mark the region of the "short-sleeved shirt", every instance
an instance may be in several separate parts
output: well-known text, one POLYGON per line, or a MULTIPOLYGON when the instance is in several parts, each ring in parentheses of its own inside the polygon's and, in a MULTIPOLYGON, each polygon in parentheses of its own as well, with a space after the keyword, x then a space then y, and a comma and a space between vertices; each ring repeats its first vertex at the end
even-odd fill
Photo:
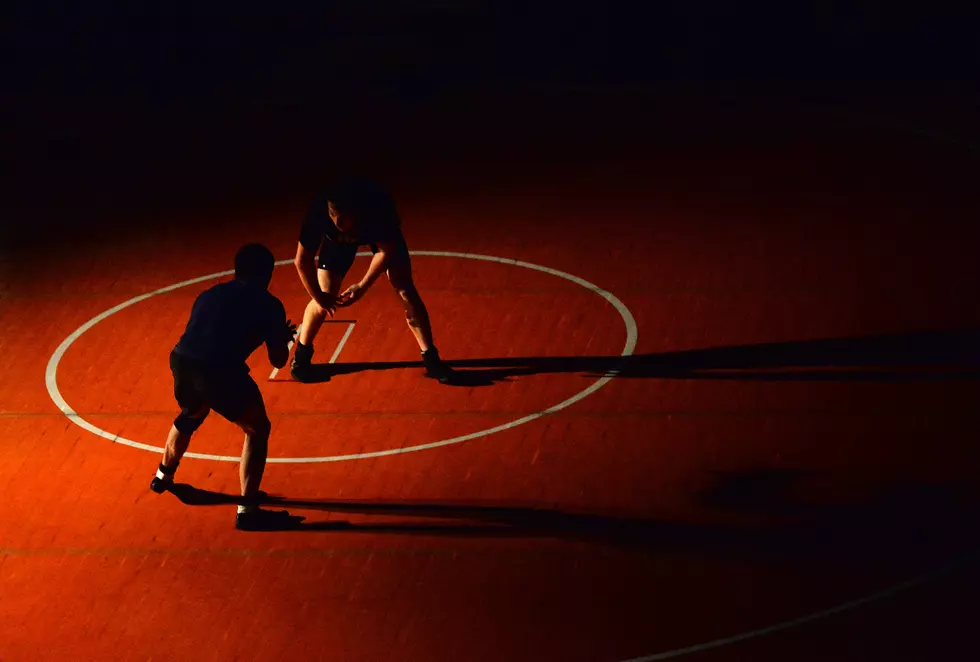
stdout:
POLYGON ((316 251, 326 242, 353 245, 375 245, 379 243, 398 243, 403 241, 400 218, 393 200, 388 192, 378 186, 371 196, 370 200, 358 214, 356 227, 350 232, 341 232, 330 218, 328 208, 329 190, 321 191, 310 205, 303 223, 298 242, 307 250, 316 251))
POLYGON ((193 305, 188 323, 174 350, 179 355, 224 369, 248 371, 246 359, 264 343, 276 344, 281 341, 286 328, 286 312, 283 303, 263 287, 237 279, 213 286, 200 294, 193 305))

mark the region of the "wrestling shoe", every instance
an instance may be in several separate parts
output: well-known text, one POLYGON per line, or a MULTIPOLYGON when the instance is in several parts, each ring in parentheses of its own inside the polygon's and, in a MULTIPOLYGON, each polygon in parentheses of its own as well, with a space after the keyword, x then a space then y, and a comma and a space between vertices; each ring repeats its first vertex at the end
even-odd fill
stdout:
POLYGON ((310 379, 312 370, 312 359, 314 351, 312 345, 304 345, 298 342, 295 344, 295 352, 290 367, 290 374, 296 381, 305 382, 310 379))
POLYGON ((156 476, 151 480, 150 489, 154 492, 160 494, 166 492, 173 486, 174 480, 174 474, 177 468, 168 469, 161 463, 158 468, 156 476))
POLYGON ((436 380, 443 384, 450 384, 453 379, 454 373, 451 367, 440 358, 438 351, 435 347, 431 347, 430 349, 422 353, 422 358, 425 369, 425 376, 436 380))

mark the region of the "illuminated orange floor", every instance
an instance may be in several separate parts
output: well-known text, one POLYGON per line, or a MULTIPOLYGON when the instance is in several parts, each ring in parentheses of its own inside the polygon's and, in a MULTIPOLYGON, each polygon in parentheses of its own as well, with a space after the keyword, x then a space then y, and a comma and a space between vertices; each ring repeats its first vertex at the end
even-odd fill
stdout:
MULTIPOLYGON (((801 141, 758 149, 702 146, 695 151, 652 150, 538 169, 516 162, 505 172, 450 167, 427 188, 420 173, 396 177, 410 248, 459 256, 417 254, 413 261, 443 355, 467 372, 474 386, 446 387, 424 380, 398 304, 383 282, 317 338, 317 361, 327 362, 353 321, 329 382, 298 385, 256 354, 249 364, 265 396, 274 428, 264 488, 306 519, 298 531, 247 534, 234 530, 234 506, 215 502, 237 491, 237 464, 219 459, 187 458, 178 473, 183 499, 147 490, 159 454, 105 437, 159 447, 175 414, 167 358, 197 293, 217 278, 148 297, 102 319, 72 340, 54 366, 52 356, 84 323, 137 296, 230 268, 231 255, 244 241, 263 240, 283 260, 291 259, 303 195, 243 212, 208 208, 132 236, 16 256, 0 304, 0 655, 1 660, 596 660, 778 660, 963 659, 977 618, 976 518, 980 425, 976 364, 964 368, 962 351, 912 333, 977 328, 977 204, 942 154, 850 146, 844 134, 837 143, 801 141), (820 349, 813 340, 861 338, 865 344, 820 349), (59 411, 56 392, 77 416, 59 411)), ((234 426, 212 415, 192 442, 192 453, 235 457, 242 441, 234 426)), ((306 302, 291 264, 278 268, 271 288, 297 320, 306 302)))

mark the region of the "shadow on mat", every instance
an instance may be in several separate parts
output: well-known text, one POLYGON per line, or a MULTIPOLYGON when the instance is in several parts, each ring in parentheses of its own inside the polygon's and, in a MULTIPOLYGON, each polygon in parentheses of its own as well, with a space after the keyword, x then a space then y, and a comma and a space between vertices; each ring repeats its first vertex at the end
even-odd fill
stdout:
MULTIPOLYGON (((650 551, 750 557, 756 560, 804 559, 909 558, 928 557, 946 549, 978 544, 976 521, 977 507, 966 507, 943 486, 898 485, 867 504, 810 508, 805 517, 787 517, 752 526, 703 525, 606 515, 574 513, 546 509, 479 504, 317 500, 305 500, 263 495, 261 504, 269 507, 368 515, 386 516, 386 521, 357 523, 340 520, 307 522, 300 515, 279 530, 294 531, 483 538, 549 538, 650 551)), ((177 483, 169 490, 185 504, 199 506, 239 504, 242 497, 204 490, 177 483)))
MULTIPOLYGON (((453 386, 485 386, 523 376, 547 373, 578 373, 595 378, 610 375, 620 378, 695 379, 772 381, 858 381, 881 382, 954 380, 977 380, 980 376, 980 329, 956 329, 758 344, 622 356, 575 356, 484 358, 446 360, 456 372, 453 386)), ((356 363, 313 364, 310 382, 328 381, 331 377, 365 371, 413 368, 421 369, 421 362, 362 362, 356 363)))

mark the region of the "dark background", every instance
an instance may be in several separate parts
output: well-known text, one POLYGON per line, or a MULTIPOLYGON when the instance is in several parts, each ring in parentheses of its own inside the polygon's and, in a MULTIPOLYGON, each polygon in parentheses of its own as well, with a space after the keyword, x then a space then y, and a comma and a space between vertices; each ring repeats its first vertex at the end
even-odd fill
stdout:
MULTIPOLYGON (((868 107, 961 136, 975 130, 980 61, 975 10, 946 8, 937 3, 841 2, 740 3, 693 0, 648 3, 490 2, 479 0, 391 0, 296 3, 187 3, 49 2, 17 2, 7 10, 4 143, 9 150, 4 241, 52 228, 93 227, 111 216, 150 206, 159 210, 233 196, 251 181, 272 193, 320 176, 325 163, 371 158, 461 140, 498 140, 513 136, 523 108, 573 92, 621 99, 657 97, 662 99, 775 98, 868 107)), ((589 130, 581 115, 556 113, 552 105, 532 117, 571 136, 589 130)))

